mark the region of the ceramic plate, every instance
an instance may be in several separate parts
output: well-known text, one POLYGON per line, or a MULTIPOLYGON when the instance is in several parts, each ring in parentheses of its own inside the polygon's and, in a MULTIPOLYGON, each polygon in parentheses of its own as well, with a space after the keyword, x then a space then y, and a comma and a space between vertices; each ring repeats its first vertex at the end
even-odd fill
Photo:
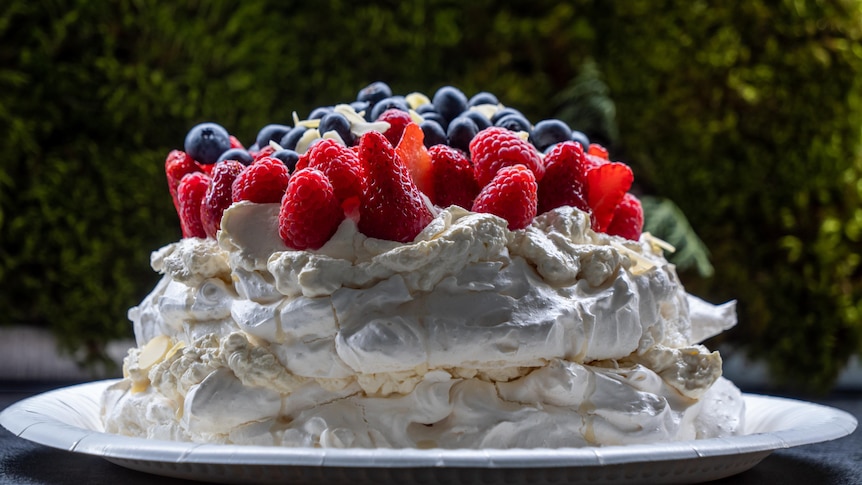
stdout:
POLYGON ((387 483, 685 483, 702 482, 730 476, 752 468, 774 450, 836 439, 851 434, 857 425, 856 418, 843 411, 811 403, 780 398, 746 394, 746 434, 738 437, 640 445, 556 449, 470 450, 324 449, 202 444, 141 439, 105 433, 99 417, 99 400, 104 389, 115 381, 109 379, 43 393, 14 404, 0 413, 0 424, 22 438, 51 447, 98 456, 125 467, 158 475, 220 483, 387 483))

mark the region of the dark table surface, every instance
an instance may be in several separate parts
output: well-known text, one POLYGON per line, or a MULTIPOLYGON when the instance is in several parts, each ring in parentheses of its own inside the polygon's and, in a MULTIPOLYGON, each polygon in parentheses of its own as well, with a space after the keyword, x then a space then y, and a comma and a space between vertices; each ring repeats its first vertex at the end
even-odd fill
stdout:
MULTIPOLYGON (((29 485, 44 484, 144 484, 157 483, 164 485, 199 483, 182 480, 160 477, 126 469, 95 456, 79 454, 47 447, 17 437, 0 426, 0 483, 29 485)), ((742 474, 711 483, 720 484, 770 484, 774 483, 829 484, 862 484, 862 433, 857 429, 853 434, 838 440, 776 451, 752 469, 742 474)), ((0 382, 0 410, 20 400, 49 390, 74 384, 69 382, 14 382, 0 382)), ((790 396, 848 411, 858 420, 862 420, 862 391, 836 391, 826 396, 806 397, 790 396)))

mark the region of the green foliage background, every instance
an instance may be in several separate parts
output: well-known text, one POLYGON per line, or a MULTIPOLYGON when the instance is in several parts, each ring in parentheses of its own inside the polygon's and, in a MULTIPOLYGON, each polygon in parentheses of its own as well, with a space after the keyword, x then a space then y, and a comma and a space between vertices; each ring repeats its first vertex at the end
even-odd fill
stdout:
POLYGON ((248 144, 264 123, 289 121, 294 110, 302 116, 315 106, 350 100, 368 82, 385 79, 397 93, 427 92, 449 82, 469 93, 488 89, 535 121, 557 115, 576 118, 580 128, 612 146, 612 155, 633 165, 641 190, 675 201, 710 250, 715 273, 710 279, 684 273, 688 288, 714 301, 736 298, 740 301, 740 325, 725 337, 770 364, 777 377, 794 387, 828 387, 849 357, 862 349, 862 247, 862 157, 860 153, 862 49, 862 6, 851 0, 757 0, 736 5, 697 1, 474 1, 185 2, 56 0, 39 2, 11 1, 0 13, 0 132, 5 142, 0 158, 0 308, 3 322, 49 326, 83 362, 100 359, 105 341, 130 334, 125 309, 137 303, 157 280, 148 265, 148 252, 180 236, 162 173, 164 154, 180 145, 189 126, 206 119, 219 122, 248 144), (605 81, 593 91, 576 82, 589 71, 605 81))

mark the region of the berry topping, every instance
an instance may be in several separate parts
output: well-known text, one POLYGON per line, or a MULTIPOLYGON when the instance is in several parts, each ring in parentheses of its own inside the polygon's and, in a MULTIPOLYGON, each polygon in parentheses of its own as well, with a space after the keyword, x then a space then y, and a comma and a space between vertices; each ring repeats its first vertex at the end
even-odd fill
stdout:
POLYGON ((323 139, 312 145, 306 153, 299 158, 296 167, 297 171, 306 168, 313 168, 319 170, 325 174, 332 185, 337 199, 342 202, 352 197, 360 197, 364 190, 365 184, 365 175, 356 153, 352 150, 331 139, 323 139))
POLYGON ((230 143, 230 147, 233 148, 244 148, 244 147, 240 141, 235 136, 231 135, 229 137, 230 143))
POLYGON ((477 110, 467 110, 460 116, 466 117, 474 121, 474 122, 478 128, 478 131, 480 131, 491 126, 492 125, 488 117, 485 116, 481 111, 477 110))
POLYGON ((452 120, 448 127, 447 132, 447 136, 450 146, 465 152, 469 152, 471 141, 479 131, 479 128, 472 118, 465 116, 460 116, 452 120))
POLYGON ((609 155, 608 150, 604 147, 596 143, 593 143, 589 145, 587 153, 592 156, 600 158, 605 160, 609 160, 609 155))
POLYGON ((357 101, 369 103, 370 107, 384 99, 392 96, 392 90, 386 83, 378 81, 370 84, 364 88, 360 90, 357 96, 357 101))
POLYGON ((520 114, 511 113, 497 119, 495 126, 501 127, 516 132, 523 131, 531 135, 532 129, 528 120, 520 114))
POLYGON ((408 112, 409 110, 409 106, 404 98, 399 96, 393 96, 381 100, 372 107, 369 120, 377 120, 386 111, 392 109, 408 112))
POLYGON ((281 140, 278 144, 283 148, 293 150, 295 150, 300 139, 301 139, 308 129, 307 127, 300 125, 290 130, 281 140))
POLYGON ((432 99, 432 103, 436 108, 438 113, 440 113, 446 121, 451 121, 467 109, 467 99, 463 92, 456 88, 451 86, 443 86, 436 91, 432 99))
POLYGON ((483 188, 474 201, 472 208, 474 212, 490 213, 506 219, 510 230, 522 229, 531 223, 537 212, 537 184, 536 179, 532 171, 521 164, 501 168, 488 185, 483 188))
POLYGON ((445 145, 435 145, 429 149, 431 161, 431 170, 433 191, 432 202, 441 207, 447 207, 451 205, 457 205, 469 210, 473 205, 473 200, 479 192, 479 187, 476 181, 472 164, 462 152, 445 145))
POLYGON ((495 105, 499 104, 499 100, 494 94, 487 92, 479 92, 470 98, 468 102, 468 107, 479 106, 477 105, 488 104, 495 105))
POLYGON ((229 160, 216 164, 212 171, 212 178, 201 205, 201 219, 206 235, 214 238, 220 228, 220 224, 223 213, 232 204, 232 185, 235 179, 245 167, 237 161, 229 160))
POLYGON ((184 143, 184 148, 185 152, 198 162, 205 165, 210 165, 215 163, 220 155, 232 147, 229 133, 221 126, 217 124, 208 122, 199 124, 193 127, 186 136, 184 143))
POLYGON ((575 130, 572 131, 571 140, 580 143, 584 151, 587 152, 590 146, 590 141, 586 134, 585 133, 575 130))
POLYGON ((251 164, 254 160, 254 157, 246 150, 242 148, 231 148, 220 155, 216 163, 221 162, 227 160, 234 160, 239 162, 246 166, 251 164))
POLYGON ((179 150, 173 150, 168 155, 165 162, 165 171, 169 190, 176 210, 179 215, 180 210, 177 198, 177 192, 179 183, 184 176, 190 173, 198 172, 201 170, 191 157, 184 152, 179 150))
POLYGON ((290 173, 294 172, 297 163, 299 158, 299 154, 291 149, 282 149, 276 151, 272 153, 271 157, 279 160, 283 163, 290 173))
POLYGON ((289 180, 289 171, 281 161, 274 158, 264 157, 246 168, 237 176, 232 185, 232 202, 238 202, 244 200, 256 203, 275 203, 281 201, 289 180))
POLYGON ((431 159, 427 149, 424 145, 424 134, 421 128, 415 123, 410 123, 406 127, 399 143, 396 148, 396 152, 398 156, 407 168, 410 175, 418 189, 428 196, 433 199, 433 185, 431 177, 431 159))
POLYGON ((337 112, 333 112, 322 117, 318 128, 319 133, 324 134, 330 132, 334 132, 338 134, 339 138, 343 141, 346 146, 352 146, 354 143, 354 137, 350 130, 350 123, 345 116, 337 112))
POLYGON ((291 129, 290 126, 279 124, 268 124, 259 131, 256 138, 256 145, 260 148, 268 146, 271 141, 279 142, 291 129))
POLYGON ((419 125, 422 130, 424 135, 424 145, 428 148, 440 144, 447 144, 447 136, 441 125, 437 121, 426 119, 419 125))
POLYGON ((329 107, 318 107, 311 111, 308 117, 309 120, 319 120, 328 114, 333 113, 333 108, 329 107))
POLYGON ((538 186, 538 214, 543 213, 561 206, 570 206, 585 211, 590 210, 586 200, 586 167, 585 156, 579 143, 573 142, 563 142, 555 145, 545 158, 545 174, 538 186))
POLYGON ((643 209, 639 200, 632 193, 627 193, 615 210, 611 221, 607 229, 607 234, 619 236, 632 240, 639 240, 641 234, 643 229, 644 219, 643 209))
POLYGON ((400 140, 406 126, 412 122, 412 118, 406 110, 390 109, 382 113, 377 119, 377 121, 389 122, 390 126, 384 133, 384 134, 392 146, 396 146, 400 140))
POLYGON ((203 238, 207 236, 201 220, 201 205, 210 183, 210 177, 201 172, 195 172, 185 175, 179 183, 177 197, 179 206, 178 213, 180 218, 182 233, 184 238, 196 237, 203 238))
POLYGON ((555 119, 549 119, 538 122, 533 129, 531 139, 538 150, 543 151, 554 144, 570 140, 572 135, 571 129, 562 121, 555 119))
POLYGON ((522 139, 515 133, 500 127, 492 127, 481 131, 474 137, 469 146, 477 181, 482 186, 486 185, 501 168, 518 164, 522 164, 532 171, 537 180, 541 180, 544 173, 544 166, 540 155, 533 145, 522 139))
POLYGON ((278 223, 280 236, 287 246, 297 250, 318 249, 330 239, 345 216, 336 196, 332 185, 324 173, 311 167, 298 171, 290 178, 279 213, 278 223))
POLYGON ((607 228, 613 217, 615 208, 623 199, 633 182, 633 174, 630 168, 625 164, 616 162, 609 162, 588 170, 587 175, 587 202, 592 211, 593 230, 606 233, 607 228))
POLYGON ((360 139, 359 148, 359 157, 367 175, 368 184, 359 206, 359 229, 365 236, 402 242, 412 241, 416 236, 434 218, 421 193, 410 177, 408 170, 386 138, 378 132, 369 132, 360 139))

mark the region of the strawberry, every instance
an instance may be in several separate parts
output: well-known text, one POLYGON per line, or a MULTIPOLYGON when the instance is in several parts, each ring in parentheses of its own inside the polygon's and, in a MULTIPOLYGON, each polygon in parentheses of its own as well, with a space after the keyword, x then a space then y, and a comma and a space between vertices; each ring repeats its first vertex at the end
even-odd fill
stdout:
POLYGON ((564 142, 554 146, 545 158, 545 175, 538 185, 538 213, 543 213, 561 206, 570 206, 585 211, 590 210, 586 200, 586 165, 585 156, 580 144, 576 142, 564 142))
POLYGON ((384 111, 377 119, 377 121, 384 121, 390 124, 390 128, 385 131, 384 135, 392 146, 397 146, 407 125, 411 123, 412 119, 408 112, 395 108, 384 111))
POLYGON ((232 202, 238 202, 244 200, 257 203, 273 203, 280 202, 286 189, 289 178, 289 172, 286 166, 279 160, 265 156, 242 170, 233 182, 232 187, 232 202))
POLYGON ((600 158, 605 160, 609 160, 609 153, 607 149, 603 146, 596 143, 591 143, 588 149, 588 154, 592 156, 600 158))
POLYGON ((451 205, 458 205, 467 209, 471 208, 474 200, 479 191, 472 165, 462 152, 446 145, 434 145, 429 151, 431 160, 431 173, 433 189, 432 202, 441 207, 447 207, 451 205))
POLYGON ((206 234, 201 221, 201 204, 210 183, 210 178, 204 172, 193 172, 185 175, 179 183, 177 190, 178 210, 180 218, 182 233, 184 238, 194 237, 205 238, 206 234))
POLYGON ((419 189, 433 200, 433 187, 431 175, 431 158, 424 144, 424 133, 417 123, 410 122, 405 128, 400 140, 396 148, 396 152, 406 166, 413 180, 419 189))
POLYGON ((318 249, 330 239, 345 216, 334 191, 334 187, 322 171, 312 168, 305 168, 294 173, 289 182, 281 206, 278 219, 280 236, 287 246, 297 250, 318 249))
POLYGON ((475 212, 490 213, 506 219, 510 230, 522 229, 531 223, 537 212, 537 183, 533 172, 523 165, 517 165, 504 167, 499 170, 489 184, 484 187, 474 201, 472 209, 475 212))
POLYGON ((416 236, 433 218, 433 214, 409 174, 408 170, 385 136, 378 132, 371 131, 362 136, 359 143, 359 159, 365 170, 367 177, 367 188, 360 200, 358 228, 365 236, 402 242, 412 241, 416 236))
POLYGON ((180 206, 178 202, 177 195, 178 186, 182 178, 187 174, 201 171, 200 167, 189 155, 182 151, 178 150, 173 150, 168 155, 165 162, 165 171, 170 194, 178 214, 180 213, 180 206))
POLYGON ((220 224, 223 213, 232 203, 232 185, 235 179, 245 167, 240 162, 230 160, 213 164, 211 181, 201 205, 201 220, 207 236, 214 238, 220 228, 220 224))
POLYGON ((469 147, 477 182, 482 186, 488 184, 498 171, 503 167, 521 164, 533 172, 536 180, 541 180, 544 174, 544 165, 540 155, 533 145, 519 137, 516 133, 500 127, 490 127, 479 132, 471 141, 469 147))
POLYGON ((587 202, 592 211, 592 217, 593 229, 600 232, 605 232, 613 217, 615 208, 620 203, 631 186, 634 178, 631 170, 626 164, 615 162, 609 162, 587 171, 587 202))
POLYGON ((305 168, 314 168, 324 173, 332 184, 337 199, 342 203, 353 197, 359 197, 363 193, 365 185, 365 174, 356 152, 332 139, 322 139, 311 146, 308 151, 299 158, 295 170, 301 170, 305 168))
POLYGON ((611 235, 617 235, 634 241, 638 241, 643 230, 644 220, 644 215, 641 203, 633 194, 627 193, 615 210, 611 221, 606 232, 611 235))

